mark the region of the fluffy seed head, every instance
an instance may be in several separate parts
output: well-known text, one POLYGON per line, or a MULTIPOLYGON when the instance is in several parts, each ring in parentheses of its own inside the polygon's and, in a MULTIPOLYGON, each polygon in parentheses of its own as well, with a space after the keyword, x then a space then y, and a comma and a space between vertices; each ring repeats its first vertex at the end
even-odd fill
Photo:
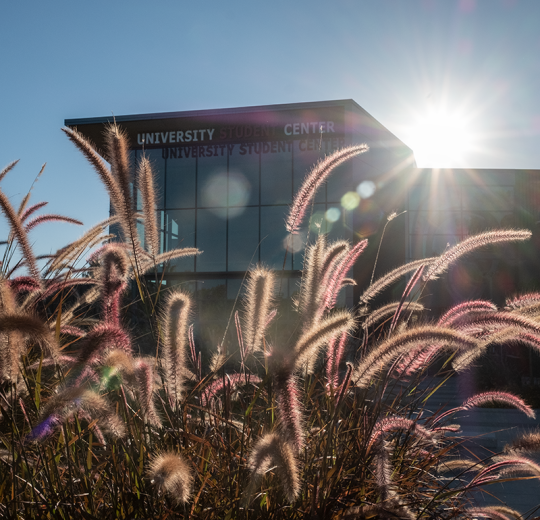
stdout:
POLYGON ((161 427, 161 422, 154 403, 154 387, 155 373, 153 361, 152 359, 137 358, 134 363, 135 376, 137 384, 136 391, 138 399, 144 419, 156 427, 161 427))
POLYGON ((298 463, 294 455, 293 450, 287 441, 283 439, 277 434, 273 433, 266 435, 257 442, 248 460, 248 465, 252 472, 250 485, 246 493, 249 498, 258 486, 263 475, 269 471, 273 466, 276 466, 276 472, 281 482, 285 494, 289 502, 293 502, 297 497, 300 491, 300 483, 298 463))
POLYGON ((41 420, 31 433, 31 438, 35 440, 41 440, 52 433, 59 425, 79 411, 91 420, 97 420, 98 425, 113 438, 123 438, 126 433, 125 425, 121 419, 114 411, 111 404, 102 396, 91 390, 86 390, 79 386, 65 389, 52 397, 47 401, 40 411, 41 420))
MULTIPOLYGON (((298 301, 298 310, 301 316, 301 320, 305 329, 309 327, 313 322, 317 308, 320 306, 320 300, 322 284, 321 281, 324 271, 323 264, 324 264, 326 239, 325 235, 320 235, 315 243, 307 247, 305 255, 303 274, 301 280, 301 284, 298 301)), ((345 242, 342 246, 349 245, 345 242)))
POLYGON ((120 319, 120 311, 121 297, 127 286, 127 281, 130 265, 128 257, 125 250, 122 246, 115 244, 108 244, 100 256, 101 265, 98 276, 102 295, 104 321, 118 324, 120 319))
POLYGON ((44 201, 43 202, 37 203, 29 207, 30 208, 23 209, 23 211, 19 210, 20 218, 23 223, 34 213, 48 204, 48 202, 44 201))
POLYGON ((277 371, 274 377, 274 381, 277 404, 278 416, 280 420, 280 426, 284 437, 298 453, 302 448, 304 444, 303 410, 300 400, 300 393, 295 376, 286 369, 277 371))
POLYGON ((270 312, 275 285, 275 276, 273 271, 259 266, 249 272, 245 302, 244 327, 244 346, 246 354, 261 350, 264 336, 266 331, 267 319, 270 312))
POLYGON ((103 362, 107 354, 111 350, 118 349, 123 351, 130 356, 131 352, 131 342, 127 333, 119 326, 115 324, 102 323, 94 327, 85 337, 80 343, 80 352, 78 360, 79 365, 84 366, 103 362))
POLYGON ((522 435, 518 437, 505 447, 505 452, 536 452, 540 451, 540 431, 534 431, 522 435))
POLYGON ((497 311, 497 307, 492 303, 488 301, 478 300, 461 303, 451 308, 438 320, 438 325, 449 326, 463 315, 470 315, 475 312, 482 312, 497 311))
POLYGON ((373 429, 373 432, 368 442, 368 446, 372 446, 381 441, 384 434, 393 430, 410 430, 419 436, 429 441, 433 441, 433 434, 416 421, 402 417, 396 416, 386 417, 378 420, 373 429))
MULTIPOLYGON (((48 268, 48 272, 57 271, 69 265, 73 261, 79 258, 87 248, 92 247, 96 243, 105 238, 104 233, 105 229, 110 225, 118 221, 118 217, 110 217, 89 229, 84 235, 70 244, 58 250, 54 255, 48 268)), ((87 259, 90 264, 95 258, 94 254, 87 259)), ((99 255, 101 253, 98 249, 99 255)))
POLYGON ((58 346, 56 340, 45 322, 37 317, 25 314, 18 313, 6 314, 0 315, 0 333, 17 333, 38 344, 43 352, 47 353, 52 359, 56 361, 59 355, 58 346))
POLYGON ((193 481, 193 476, 188 462, 179 454, 168 452, 157 456, 152 460, 148 471, 148 475, 154 485, 171 496, 172 500, 178 504, 186 503, 189 499, 192 493, 193 481))
POLYGON ((449 249, 431 264, 427 272, 424 276, 425 281, 434 279, 439 275, 446 271, 450 265, 462 256, 471 252, 481 247, 496 243, 512 241, 521 241, 529 239, 532 234, 529 230, 497 230, 483 233, 470 237, 449 249))
POLYGON ((397 280, 409 272, 415 271, 422 265, 429 266, 437 257, 433 258, 421 259, 406 264, 395 269, 378 279, 367 288, 361 296, 360 301, 365 304, 379 294, 397 280))
MULTIPOLYGON (((376 309, 367 315, 365 320, 362 324, 363 328, 368 328, 378 323, 389 316, 394 315, 400 306, 400 302, 393 302, 376 309)), ((424 306, 416 302, 407 302, 406 307, 407 311, 412 312, 421 312, 424 310, 424 306)))
POLYGON ((347 273, 354 265, 367 246, 368 242, 367 240, 362 240, 349 251, 343 254, 336 266, 333 272, 327 281, 327 288, 322 298, 322 306, 327 309, 333 308, 336 304, 337 297, 342 286, 342 283, 347 273))
POLYGON ((19 161, 20 160, 16 160, 6 165, 8 166, 4 167, 0 173, 0 181, 12 170, 19 161))
POLYGON ((479 462, 473 460, 467 459, 453 459, 442 462, 437 468, 438 473, 439 472, 458 471, 463 472, 483 470, 485 466, 479 462))
POLYGON ((365 144, 361 144, 341 149, 326 157, 315 165, 307 175, 293 201, 286 223, 286 228, 289 233, 296 234, 306 213, 307 208, 314 197, 321 184, 325 182, 334 169, 347 160, 352 158, 369 150, 369 147, 365 144))
MULTIPOLYGON (((248 378, 243 374, 235 373, 237 374, 225 374, 226 381, 225 383, 230 390, 232 398, 235 396, 236 390, 240 387, 248 384, 257 385, 262 381, 260 377, 252 375, 248 378)), ((208 386, 201 395, 201 399, 203 406, 207 406, 209 402, 219 396, 219 393, 223 391, 224 385, 223 378, 217 379, 208 386)))
POLYGON ((192 303, 189 294, 178 291, 169 295, 165 305, 164 314, 164 341, 163 358, 166 377, 166 382, 172 406, 176 406, 176 404, 181 398, 187 365, 186 351, 188 344, 188 334, 189 320, 192 308, 192 303))
POLYGON ((467 410, 477 406, 481 406, 482 404, 493 403, 503 403, 514 407, 525 413, 530 418, 535 418, 536 415, 533 409, 520 398, 508 392, 492 391, 478 394, 466 400, 461 407, 463 410, 467 410))
POLYGON ((535 462, 525 457, 512 454, 499 456, 494 458, 495 462, 478 473, 473 479, 472 483, 481 481, 487 474, 497 471, 506 473, 504 474, 514 474, 522 472, 535 475, 540 476, 540 466, 535 462))
POLYGON ((39 283, 41 283, 41 279, 39 274, 39 270, 36 263, 36 259, 28 239, 27 233, 21 221, 19 216, 11 204, 8 198, 1 189, 0 192, 0 208, 9 222, 11 232, 17 241, 22 255, 25 261, 31 276, 39 283))
POLYGON ((507 310, 513 310, 518 309, 532 305, 540 303, 540 292, 534 292, 532 293, 528 293, 516 296, 510 300, 510 298, 506 299, 506 304, 507 310))
POLYGON ((141 191, 143 204, 143 212, 145 224, 145 238, 146 244, 151 256, 156 257, 159 253, 159 239, 156 208, 156 199, 154 183, 154 174, 149 160, 144 155, 140 161, 138 167, 138 184, 141 191))
POLYGON ((376 442, 374 458, 376 482, 381 502, 384 502, 396 495, 395 487, 392 481, 392 475, 393 469, 390 460, 390 447, 382 438, 377 444, 376 442))
POLYGON ((339 369, 348 339, 348 332, 344 332, 339 336, 333 337, 329 343, 327 353, 327 363, 326 367, 327 375, 327 383, 335 389, 339 386, 339 369))
POLYGON ((475 517, 486 518, 492 520, 523 520, 522 516, 519 512, 504 506, 489 506, 487 507, 479 507, 467 508, 464 512, 468 517, 475 518, 475 517))
POLYGON ((181 248, 179 249, 175 249, 162 253, 147 261, 141 262, 140 269, 141 273, 146 273, 156 265, 163 263, 165 263, 178 258, 182 258, 188 256, 193 256, 203 253, 196 248, 181 248))
POLYGON ((416 348, 424 348, 432 344, 437 344, 453 350, 467 349, 471 350, 479 346, 479 342, 451 329, 434 326, 426 326, 412 329, 396 335, 385 341, 375 348, 358 364, 352 377, 357 387, 364 388, 368 387, 373 377, 383 370, 400 355, 405 354, 409 351, 416 348))
MULTIPOLYGON (((296 344, 293 353, 293 363, 296 368, 302 367, 309 361, 315 360, 321 348, 328 344, 332 338, 351 331, 355 325, 355 320, 349 311, 343 310, 326 317, 320 321, 315 323, 311 328, 301 335, 296 344)), ((315 365, 310 361, 310 366, 315 365)))
POLYGON ((70 223, 78 225, 83 225, 83 223, 79 220, 61 215, 55 214, 44 214, 36 217, 27 223, 24 227, 27 233, 39 225, 46 222, 63 222, 70 223))

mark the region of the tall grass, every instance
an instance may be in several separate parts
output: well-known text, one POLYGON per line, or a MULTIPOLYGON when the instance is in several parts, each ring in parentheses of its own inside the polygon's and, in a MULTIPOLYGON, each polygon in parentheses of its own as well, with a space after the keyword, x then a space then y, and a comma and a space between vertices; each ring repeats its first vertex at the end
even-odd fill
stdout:
MULTIPOLYGON (((537 295, 521 295, 502 311, 489 302, 469 302, 449 310, 437 323, 422 319, 423 306, 417 300, 428 283, 461 256, 479 247, 502 241, 526 240, 531 234, 526 230, 495 231, 472 237, 441 256, 405 265, 364 287, 361 310, 336 309, 337 296, 344 286, 356 283, 346 276, 366 247, 366 241, 353 245, 346 242, 328 243, 323 234, 307 247, 303 276, 294 308, 298 318, 286 341, 275 341, 270 324, 278 324, 275 273, 259 265, 249 273, 244 302, 235 315, 236 339, 227 334, 218 346, 198 345, 191 325, 194 315, 191 294, 174 290, 165 296, 145 281, 145 272, 159 273, 158 265, 180 256, 199 254, 193 247, 159 254, 152 168, 145 157, 137 167, 128 163, 125 136, 113 125, 108 136, 111 171, 83 136, 66 128, 66 133, 92 164, 109 192, 116 215, 48 258, 40 272, 24 226, 29 210, 15 211, 0 189, 0 204, 12 228, 6 251, 18 244, 23 260, 11 269, 4 261, 0 283, 0 516, 7 518, 272 518, 515 518, 519 514, 505 507, 475 507, 470 493, 499 481, 540 475, 539 466, 527 455, 540 449, 539 433, 531 433, 512 442, 503 453, 481 460, 463 450, 454 416, 475 406, 496 402, 516 408, 532 418, 534 411, 522 399, 504 391, 471 396, 458 409, 431 411, 425 405, 440 378, 426 375, 431 362, 442 359, 437 376, 448 378, 482 360, 490 344, 522 343, 540 349, 540 314, 537 295), (134 296, 142 302, 154 336, 154 356, 142 357, 124 314, 134 296), (401 300, 378 309, 367 306, 384 288, 414 271, 401 300), (142 188, 144 214, 135 213, 129 185, 135 180, 142 188), (111 242, 105 226, 119 222, 120 242, 111 242), (150 231, 144 244, 136 233, 138 220, 150 231), (87 264, 82 264, 89 250, 96 247, 87 264)), ((287 225, 291 233, 297 232, 315 191, 336 165, 367 148, 361 146, 336 153, 314 168, 292 206, 287 225)), ((33 221, 37 227, 53 217, 33 221)))

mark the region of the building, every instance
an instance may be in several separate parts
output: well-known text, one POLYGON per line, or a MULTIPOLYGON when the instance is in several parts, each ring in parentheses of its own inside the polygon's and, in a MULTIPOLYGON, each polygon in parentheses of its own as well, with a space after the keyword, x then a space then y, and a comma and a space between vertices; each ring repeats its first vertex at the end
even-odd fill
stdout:
POLYGON ((460 242, 469 236, 488 230, 510 228, 525 228, 533 231, 533 240, 527 243, 515 243, 503 244, 479 250, 463 258, 451 268, 434 292, 431 303, 432 307, 447 307, 453 303, 474 299, 491 299, 499 305, 517 292, 538 289, 537 273, 539 256, 538 213, 540 206, 540 170, 472 169, 416 169, 413 179, 407 181, 406 219, 407 223, 407 252, 408 260, 439 255, 448 247, 460 242))
MULTIPOLYGON (((116 122, 129 133, 133 160, 143 153, 150 157, 158 175, 159 209, 163 250, 192 245, 204 251, 200 257, 176 260, 163 275, 166 284, 188 286, 196 295, 201 327, 195 328, 202 345, 220 344, 233 301, 238 295, 246 268, 259 261, 279 270, 281 295, 289 299, 298 288, 304 246, 321 230, 333 238, 345 238, 354 243, 366 237, 371 243, 355 267, 353 276, 359 285, 343 290, 341 304, 353 306, 370 280, 377 255, 376 277, 408 261, 437 255, 468 236, 490 229, 505 227, 534 229, 533 240, 529 243, 499 245, 465 256, 422 294, 422 303, 436 315, 452 304, 471 299, 491 299, 501 306, 506 298, 521 290, 540 290, 538 272, 540 233, 536 230, 540 205, 540 170, 418 169, 411 150, 352 100, 115 117, 116 122), (319 158, 340 147, 366 142, 371 150, 340 166, 317 196, 312 209, 311 221, 285 256, 286 233, 284 223, 288 207, 306 172, 319 158), (386 218, 393 212, 401 214, 390 222, 386 218)), ((474 381, 466 375, 453 379, 427 404, 435 409, 453 403, 457 406, 477 390, 506 389, 535 396, 540 382, 540 356, 519 345, 507 345, 504 350, 494 347, 474 381)), ((464 430, 492 451, 501 448, 501 424, 519 425, 511 410, 483 410, 465 421, 464 430)), ((103 125, 114 122, 112 117, 67 120, 65 125, 76 128, 103 150, 103 125)), ((374 306, 401 298, 404 284, 386 292, 374 306)), ((284 312, 279 322, 281 328, 290 313, 284 312)), ((524 495, 516 495, 515 500, 522 505, 524 495)), ((534 495, 520 484, 520 492, 534 495)))
MULTIPOLYGON (((179 259, 168 266, 164 278, 166 284, 186 284, 195 291, 221 288, 230 300, 237 297, 247 266, 260 262, 280 270, 282 297, 289 298, 297 289, 305 243, 321 230, 332 238, 346 238, 353 242, 370 237, 370 247, 354 270, 358 291, 369 282, 380 238, 388 214, 407 211, 388 224, 376 268, 376 275, 412 259, 436 255, 469 235, 498 227, 534 227, 538 218, 538 171, 458 169, 444 170, 416 168, 413 151, 352 100, 321 102, 114 117, 115 121, 128 133, 133 161, 143 153, 149 156, 157 173, 162 250, 194 246, 205 252, 196 258, 179 259), (285 254, 287 235, 283 224, 289 203, 309 168, 321 157, 341 147, 366 142, 371 150, 342 165, 319 192, 312 209, 311 221, 285 254)), ((511 244, 476 253, 454 266, 427 298, 433 311, 470 297, 493 298, 500 304, 506 295, 536 282, 536 250, 532 245, 518 246, 511 244)), ((114 121, 109 117, 65 121, 66 125, 76 128, 103 150, 103 126, 114 121)), ((355 298, 352 287, 343 292, 342 304, 353 305, 355 298)))
MULTIPOLYGON (((196 258, 186 258, 175 261, 167 268, 166 283, 188 283, 194 291, 225 285, 228 298, 235 299, 248 266, 260 262, 280 270, 282 295, 289 298, 297 289, 305 238, 319 232, 316 223, 332 238, 346 238, 352 241, 375 233, 387 213, 398 207, 399 196, 381 197, 392 179, 410 175, 415 165, 412 151, 352 100, 114 117, 115 121, 128 133, 133 161, 143 153, 150 157, 157 174, 163 250, 179 247, 196 247, 205 252, 196 258), (284 220, 293 196, 310 167, 321 157, 341 147, 366 142, 370 151, 341 166, 319 192, 314 204, 311 222, 285 255, 286 234, 284 220)), ((112 117, 65 121, 66 125, 77 129, 94 143, 99 150, 103 150, 103 126, 114 121, 112 117)), ((400 239, 399 261, 404 260, 406 239, 403 234, 400 239)), ((353 302, 352 288, 344 295, 349 305, 353 302)))

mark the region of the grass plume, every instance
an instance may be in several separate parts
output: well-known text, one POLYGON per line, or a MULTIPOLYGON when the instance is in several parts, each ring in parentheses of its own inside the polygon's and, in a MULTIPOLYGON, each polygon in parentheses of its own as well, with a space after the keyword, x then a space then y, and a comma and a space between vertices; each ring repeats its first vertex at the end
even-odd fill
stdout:
POLYGON ((244 334, 243 341, 246 354, 252 353, 262 349, 262 344, 266 329, 268 316, 270 312, 275 288, 275 274, 270 270, 262 267, 258 267, 248 272, 248 279, 246 291, 246 301, 244 317, 244 334))
POLYGON ((356 156, 368 151, 369 147, 365 144, 361 144, 341 149, 326 157, 317 163, 306 176, 300 188, 293 201, 287 218, 285 227, 290 234, 297 234, 304 218, 308 207, 322 183, 326 181, 334 169, 344 162, 356 156))
POLYGON ((410 350, 433 343, 444 345, 454 350, 466 349, 473 350, 479 345, 477 341, 451 329, 447 329, 431 326, 425 326, 412 329, 397 335, 385 341, 371 351, 356 367, 352 377, 356 385, 361 388, 366 388, 374 377, 383 370, 400 355, 405 354, 410 350))
POLYGON ((156 198, 154 182, 154 173, 149 160, 144 155, 139 162, 138 167, 138 185, 142 195, 143 213, 145 224, 145 238, 148 249, 152 257, 156 257, 159 253, 159 240, 156 207, 156 198))
POLYGON ((166 492, 174 502, 181 504, 186 503, 189 499, 192 493, 193 481, 193 476, 188 464, 181 455, 172 452, 168 452, 156 456, 151 462, 148 471, 148 476, 156 487, 166 492))
POLYGON ((188 334, 189 320, 192 310, 192 305, 191 298, 185 293, 178 291, 169 295, 164 310, 164 337, 163 360, 169 397, 174 407, 181 399, 184 388, 185 370, 187 366, 186 352, 188 341, 188 334))
POLYGON ((425 281, 434 279, 447 270, 449 266, 463 256, 479 248, 489 245, 504 242, 529 240, 532 233, 528 230, 498 230, 494 231, 490 231, 475 235, 468 238, 449 249, 444 253, 430 265, 427 272, 424 276, 425 281))
POLYGON ((274 465, 284 493, 289 502, 293 502, 297 497, 300 490, 298 463, 288 442, 275 433, 264 436, 258 441, 249 457, 248 464, 251 470, 251 477, 252 481, 246 492, 246 496, 250 497, 258 486, 261 479, 274 465))

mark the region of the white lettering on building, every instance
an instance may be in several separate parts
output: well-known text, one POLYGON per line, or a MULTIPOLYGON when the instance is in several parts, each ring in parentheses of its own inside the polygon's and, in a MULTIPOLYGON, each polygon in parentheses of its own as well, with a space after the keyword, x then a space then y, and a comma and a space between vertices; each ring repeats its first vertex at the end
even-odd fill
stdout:
POLYGON ((323 121, 321 122, 309 122, 289 123, 284 126, 284 131, 285 135, 317 134, 321 133, 335 133, 334 125, 334 121, 323 121))
POLYGON ((205 140, 212 141, 215 129, 196 129, 194 130, 161 132, 141 133, 137 133, 137 142, 139 145, 150 144, 162 144, 205 141, 205 140))

